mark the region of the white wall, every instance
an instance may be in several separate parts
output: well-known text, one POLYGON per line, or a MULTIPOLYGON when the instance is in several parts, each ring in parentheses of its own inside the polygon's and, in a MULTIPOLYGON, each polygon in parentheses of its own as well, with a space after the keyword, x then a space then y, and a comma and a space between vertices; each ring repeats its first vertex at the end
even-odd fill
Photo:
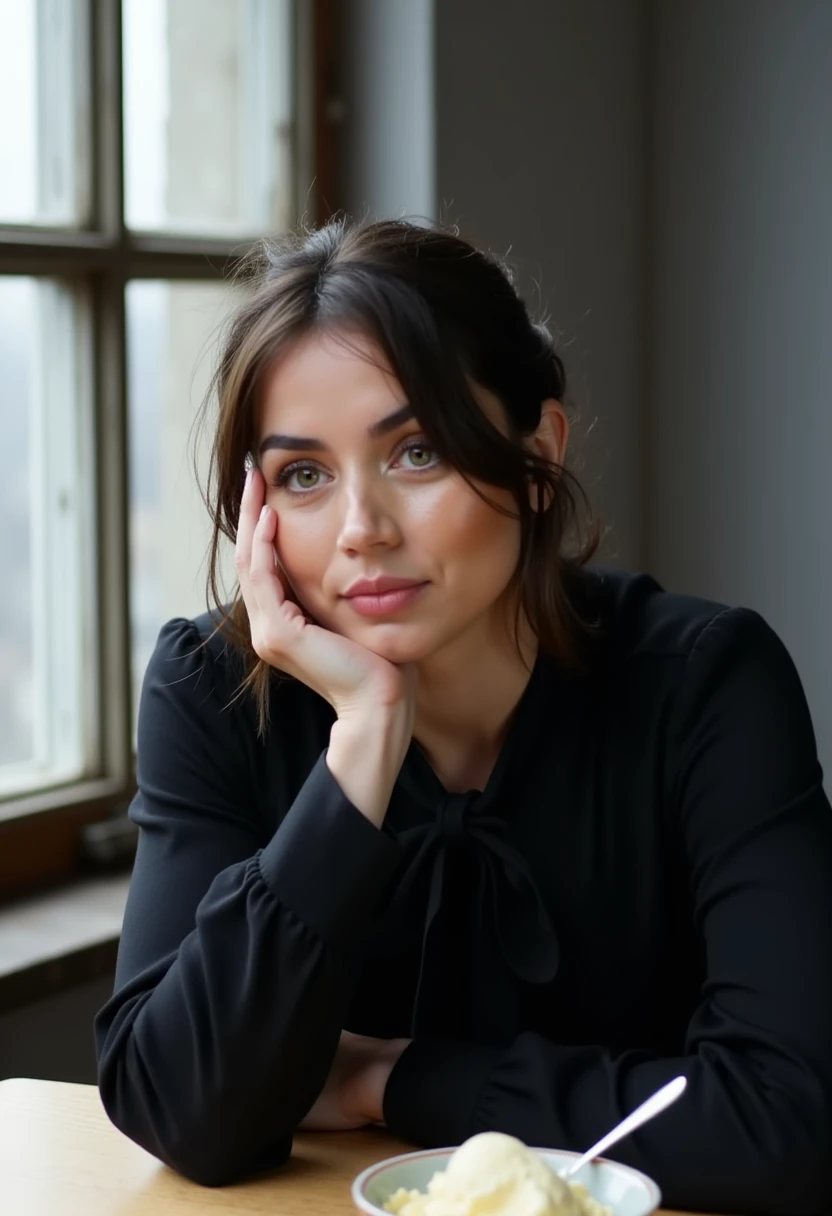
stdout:
POLYGON ((826 0, 696 0, 663 0, 654 7, 656 67, 649 245, 651 316, 649 335, 651 398, 648 422, 648 491, 644 521, 646 563, 669 586, 756 608, 779 631, 797 663, 813 710, 822 763, 832 767, 832 645, 829 604, 832 599, 832 163, 832 5, 826 0))
POLYGON ((409 217, 435 218, 434 133, 434 0, 346 0, 339 6, 342 80, 346 111, 340 150, 344 209, 358 216, 370 215, 374 218, 409 217))

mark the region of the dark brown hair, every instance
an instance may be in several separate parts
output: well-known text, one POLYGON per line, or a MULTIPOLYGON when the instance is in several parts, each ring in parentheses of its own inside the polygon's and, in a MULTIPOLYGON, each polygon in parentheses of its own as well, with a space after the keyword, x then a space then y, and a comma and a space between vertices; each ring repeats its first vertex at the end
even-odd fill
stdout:
POLYGON ((264 374, 290 345, 314 329, 361 335, 377 345, 396 375, 432 449, 466 478, 510 490, 517 505, 516 514, 493 502, 493 507, 520 520, 521 550, 515 579, 518 592, 514 634, 524 610, 543 650, 570 668, 580 664, 581 644, 592 628, 581 616, 571 592, 579 572, 599 547, 599 532, 580 484, 566 468, 550 463, 521 444, 539 425, 543 400, 566 398, 566 376, 548 329, 531 319, 506 266, 445 229, 399 221, 353 223, 339 218, 316 230, 261 244, 245 263, 242 272, 252 291, 230 323, 206 405, 216 399, 218 411, 205 498, 213 523, 208 576, 209 608, 220 632, 242 654, 243 685, 256 695, 261 731, 268 721, 270 669, 253 651, 246 609, 238 587, 227 604, 218 577, 221 536, 236 541, 245 462, 256 449, 256 406, 264 374), (502 433, 485 414, 472 391, 472 383, 491 391, 504 406, 509 434, 502 433), (530 507, 529 485, 537 486, 538 511, 530 507))

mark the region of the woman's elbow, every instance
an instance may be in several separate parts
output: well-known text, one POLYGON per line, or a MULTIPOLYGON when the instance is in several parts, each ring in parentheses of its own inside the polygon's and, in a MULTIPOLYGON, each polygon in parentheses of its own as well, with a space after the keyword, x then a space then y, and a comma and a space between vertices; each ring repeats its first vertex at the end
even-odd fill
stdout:
POLYGON ((117 1130, 180 1175, 201 1186, 215 1188, 239 1182, 264 1169, 278 1167, 290 1156, 292 1142, 291 1134, 264 1135, 264 1126, 243 1128, 240 1122, 227 1119, 227 1112, 219 1109, 212 1115, 209 1103, 195 1100, 190 1108, 175 1105, 162 1094, 141 1080, 124 1060, 105 1056, 99 1062, 98 1088, 104 1110, 117 1130))
POLYGON ((284 1142, 271 1143, 264 1152, 254 1153, 250 1144, 242 1148, 238 1145, 229 1149, 215 1144, 208 1146, 185 1137, 178 1141, 172 1140, 161 1148, 156 1155, 174 1171, 197 1185, 208 1188, 220 1188, 244 1181, 265 1170, 277 1168, 289 1158, 291 1151, 291 1136, 284 1142))

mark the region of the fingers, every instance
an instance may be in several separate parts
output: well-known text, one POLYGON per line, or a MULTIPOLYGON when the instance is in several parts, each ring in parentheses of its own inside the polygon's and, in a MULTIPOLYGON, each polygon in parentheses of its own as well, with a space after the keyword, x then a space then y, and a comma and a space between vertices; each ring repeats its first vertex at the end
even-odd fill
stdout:
POLYGON ((276 513, 265 504, 265 482, 259 470, 253 469, 248 473, 242 497, 235 550, 235 568, 250 618, 256 613, 269 612, 284 601, 284 589, 276 562, 275 547, 277 523, 276 513))
POLYGON ((252 534, 263 504, 265 487, 263 479, 256 468, 249 468, 246 475, 241 499, 236 541, 235 558, 238 567, 243 567, 247 573, 250 560, 252 534))
POLYGON ((249 578, 259 608, 265 608, 273 601, 275 592, 279 592, 279 601, 283 600, 283 589, 278 574, 275 550, 277 523, 276 513, 265 503, 262 507, 252 533, 249 578))
POLYGON ((245 598, 250 586, 249 581, 253 535, 264 500, 264 484, 262 478, 256 469, 251 468, 247 473, 241 501, 235 548, 235 567, 238 579, 245 598))

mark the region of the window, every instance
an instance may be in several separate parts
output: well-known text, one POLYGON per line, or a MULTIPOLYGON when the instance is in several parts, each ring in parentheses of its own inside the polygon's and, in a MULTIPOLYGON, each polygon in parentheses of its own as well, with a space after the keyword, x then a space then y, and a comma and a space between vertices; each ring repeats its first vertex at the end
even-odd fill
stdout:
POLYGON ((6 597, 0 625, 0 898, 70 876, 79 864, 79 833, 85 824, 122 814, 134 789, 133 741, 137 693, 158 628, 171 616, 203 611, 207 521, 193 476, 191 429, 214 363, 218 328, 237 298, 227 273, 258 236, 294 225, 299 214, 316 218, 312 168, 329 146, 320 76, 322 38, 331 26, 331 0, 0 0, 0 46, 15 46, 0 75, 0 542, 6 597))
POLYGON ((0 161, 5 169, 0 181, 0 223, 82 226, 91 218, 90 129, 90 41, 88 0, 0 0, 0 44, 5 50, 0 86, 4 120, 0 123, 0 161))
MULTIPOLYGON (((195 616, 205 610, 206 560, 210 534, 209 520, 195 480, 194 454, 201 483, 207 479, 208 455, 203 442, 195 452, 191 432, 195 414, 205 394, 211 373, 214 338, 238 294, 221 284, 143 280, 130 283, 127 289, 127 328, 130 575, 131 671, 133 731, 143 675, 161 624, 173 616, 195 616)), ((233 553, 229 544, 223 552, 224 585, 230 590, 234 586, 233 553)))
POLYGON ((4 386, 3 445, 0 451, 0 493, 5 551, 3 563, 7 600, 0 630, 0 796, 78 779, 97 767, 98 737, 90 711, 94 697, 95 657, 91 643, 96 620, 90 554, 92 448, 88 305, 84 289, 46 278, 11 276, 0 278, 0 361, 4 386))
POLYGON ((125 172, 125 212, 127 225, 134 230, 199 233, 236 237, 269 229, 294 216, 291 183, 292 99, 289 13, 286 0, 123 0, 124 30, 125 172))

